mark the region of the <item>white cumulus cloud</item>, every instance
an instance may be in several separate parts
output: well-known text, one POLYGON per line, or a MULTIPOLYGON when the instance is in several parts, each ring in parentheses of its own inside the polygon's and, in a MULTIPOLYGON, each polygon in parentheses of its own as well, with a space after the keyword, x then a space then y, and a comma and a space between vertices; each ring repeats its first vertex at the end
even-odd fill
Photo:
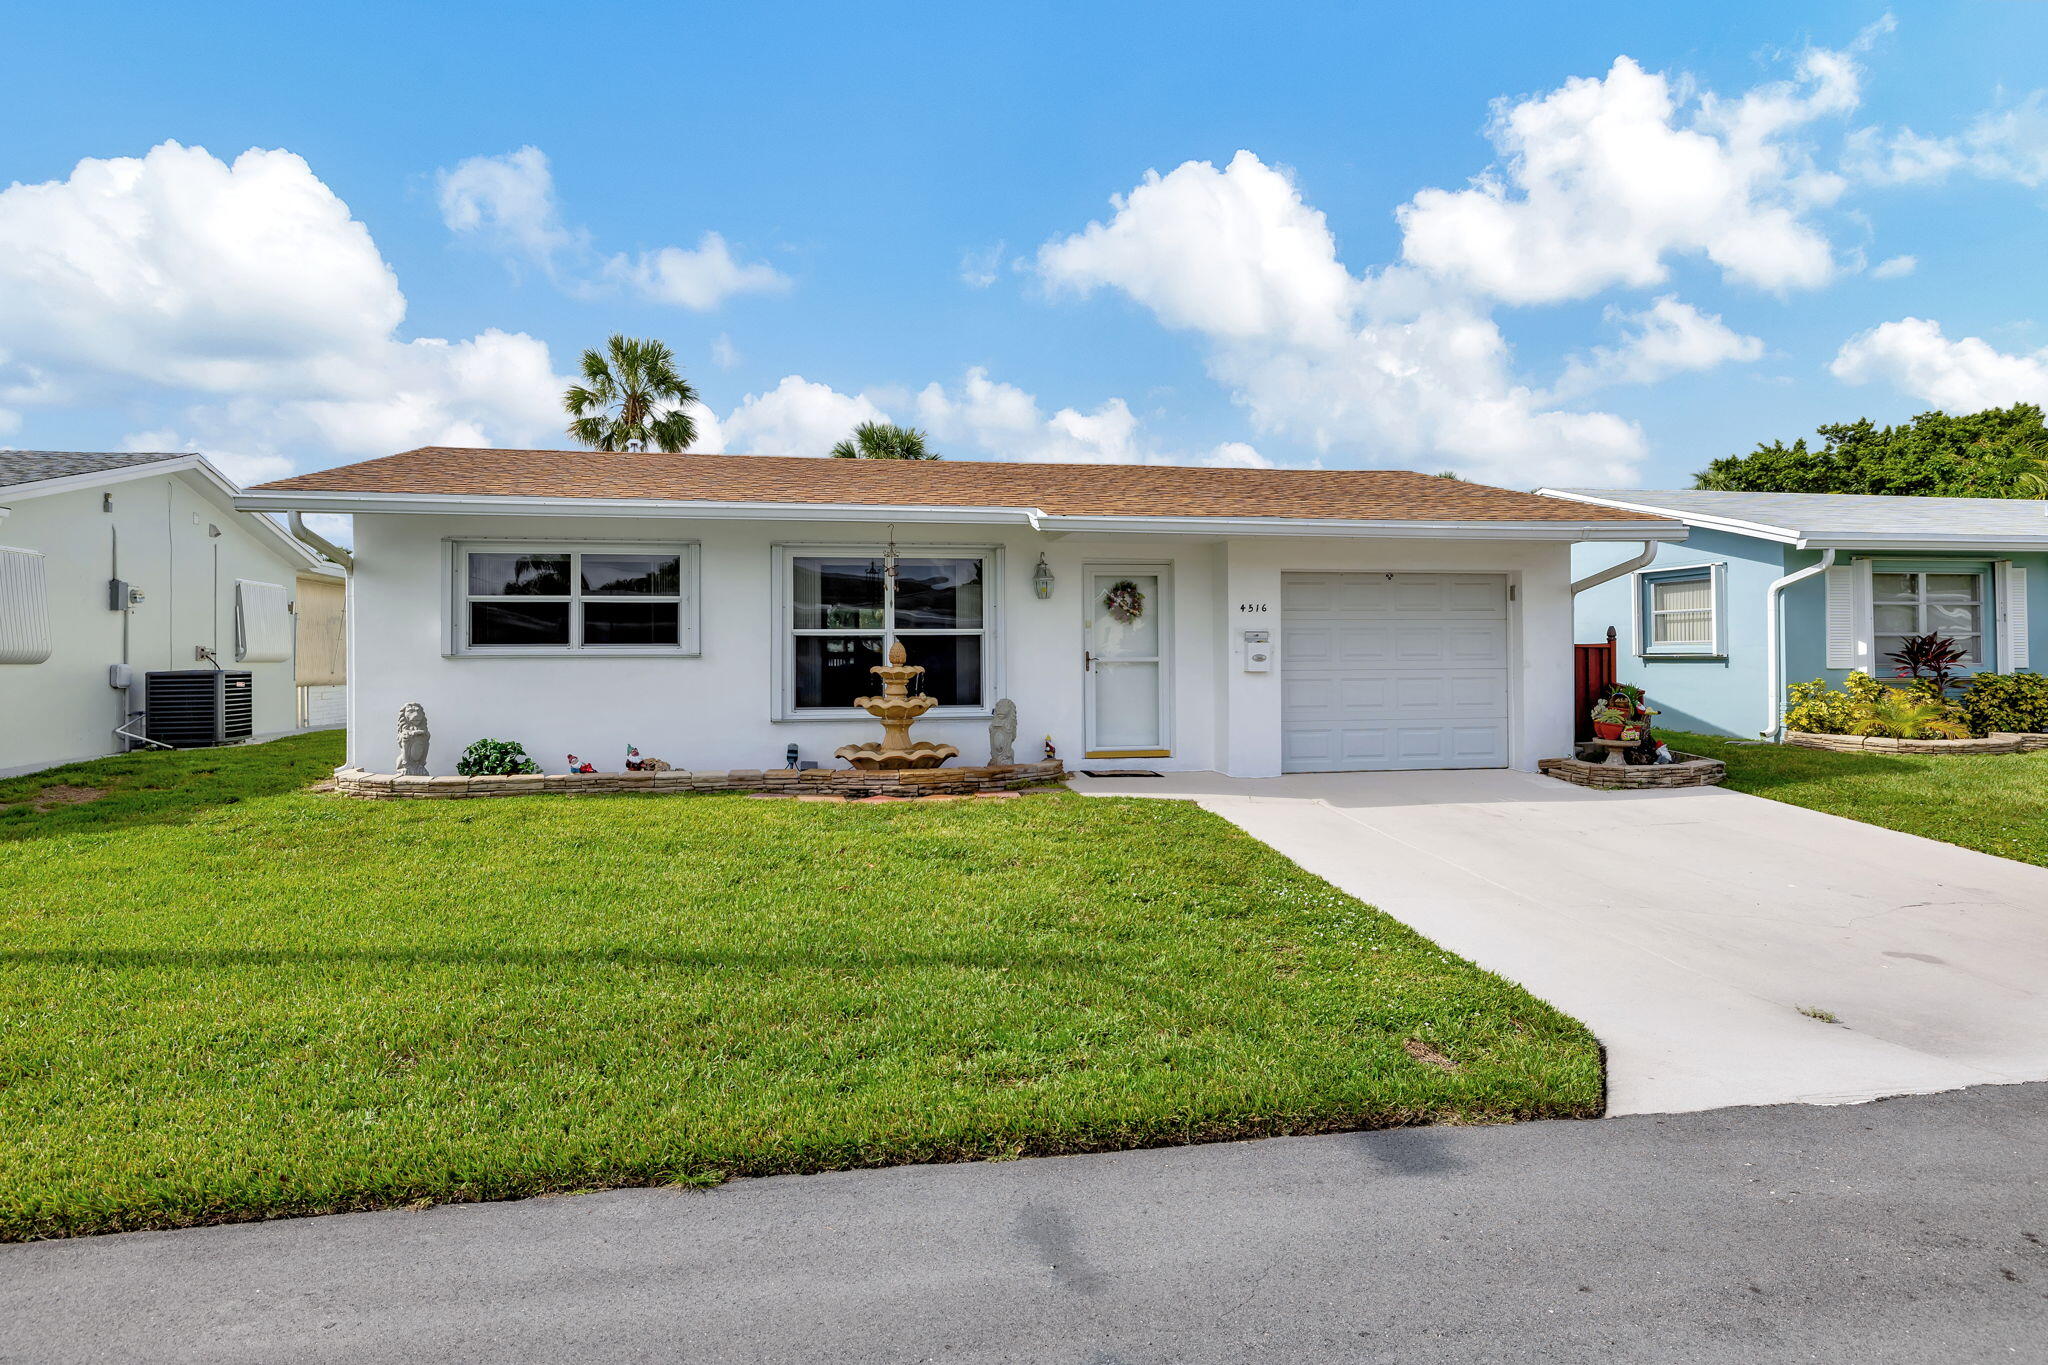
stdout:
POLYGON ((1912 317, 1885 323, 1857 335, 1844 344, 1829 367, 1832 374, 1850 384, 1883 382, 1917 399, 1955 414, 2021 402, 2048 403, 2048 348, 2024 355, 2000 351, 1979 337, 1947 338, 1938 322, 1912 317))
POLYGON ((502 155, 472 157, 436 174, 443 223, 457 236, 479 241, 511 259, 538 266, 574 293, 589 294, 608 284, 624 287, 654 301, 697 311, 710 311, 737 294, 785 291, 791 281, 767 263, 739 261, 720 232, 704 231, 694 248, 667 246, 637 253, 598 254, 586 229, 565 226, 548 159, 537 147, 526 146, 502 155))
POLYGON ((422 443, 518 443, 559 428, 558 396, 567 381, 553 373, 546 344, 524 334, 489 331, 467 340, 398 337, 406 306, 395 276, 362 224, 299 156, 280 150, 249 150, 228 163, 199 148, 166 142, 141 157, 82 160, 67 179, 0 190, 0 351, 52 396, 112 395, 173 409, 185 439, 259 459, 306 447, 346 455, 378 454, 422 443))
POLYGON ((1639 429, 1609 414, 1548 411, 1545 396, 1514 378, 1506 341, 1483 308, 1411 267, 1394 267, 1357 278, 1338 259, 1336 242, 1322 214, 1306 203, 1289 175, 1242 151, 1224 168, 1190 161, 1114 199, 1112 217, 1041 248, 1038 269, 1054 292, 1114 288, 1150 309, 1163 324, 1205 337, 1210 371, 1250 412, 1259 428, 1305 440, 1320 450, 1359 450, 1372 463, 1430 460, 1525 483, 1560 476, 1624 478, 1643 449, 1639 429))
POLYGON ((945 458, 1067 463, 1174 463, 1268 467, 1271 462, 1248 443, 1227 442, 1193 455, 1164 448, 1143 431, 1142 424, 1122 398, 1111 398, 1089 411, 1066 406, 1048 414, 1033 394, 973 367, 953 386, 933 382, 912 394, 896 391, 847 394, 798 375, 785 376, 772 390, 746 396, 724 419, 700 417, 695 452, 823 456, 862 421, 897 422, 924 428, 945 458))
POLYGON ((1623 340, 1615 347, 1594 347, 1587 355, 1570 357, 1554 394, 1573 395, 1616 384, 1650 384, 1679 373, 1708 370, 1726 363, 1747 363, 1761 358, 1765 350, 1762 339, 1737 332, 1725 324, 1719 315, 1708 315, 1668 294, 1655 300, 1649 308, 1633 314, 1610 307, 1607 317, 1624 328, 1623 340))
POLYGON ((1850 138, 1844 165, 1856 177, 1878 184, 1905 184, 1938 181, 1958 172, 2035 187, 2048 183, 2048 90, 2035 90, 2012 106, 1982 112, 1962 132, 1949 136, 1926 136, 1905 127, 1888 132, 1874 127, 1857 130, 1850 138))
MULTIPOLYGON (((847 395, 797 375, 788 375, 768 392, 747 395, 721 422, 723 448, 736 453, 791 456, 826 456, 834 443, 849 436, 860 422, 889 420, 886 413, 865 395, 847 395)), ((692 448, 709 453, 702 441, 692 448)))
POLYGON ((1488 131, 1502 162, 1463 190, 1425 189, 1399 210, 1405 261, 1480 294, 1522 304, 1583 298, 1614 286, 1651 287, 1667 281, 1672 257, 1703 256, 1733 282, 1779 291, 1825 285, 1838 269, 1828 239, 1809 212, 1836 199, 1843 187, 1839 178, 1820 172, 1794 135, 1817 119, 1849 112, 1858 101, 1855 65, 1842 53, 1818 50, 1804 54, 1794 81, 1766 84, 1732 100, 1692 92, 1691 83, 1620 57, 1602 78, 1575 78, 1545 95, 1497 105, 1488 131))
POLYGON ((1917 269, 1918 262, 1916 256, 1909 254, 1903 254, 1880 260, 1869 272, 1872 279, 1885 280, 1902 278, 1911 274, 1917 269))

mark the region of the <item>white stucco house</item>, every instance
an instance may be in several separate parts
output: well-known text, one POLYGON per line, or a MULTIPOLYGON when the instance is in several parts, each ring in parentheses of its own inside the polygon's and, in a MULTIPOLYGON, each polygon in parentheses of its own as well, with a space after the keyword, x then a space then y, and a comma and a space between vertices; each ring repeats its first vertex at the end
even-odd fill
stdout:
POLYGON ((836 746, 876 737, 875 723, 851 703, 877 689, 868 671, 900 639, 938 702, 916 735, 960 747, 963 763, 984 761, 990 706, 1008 696, 1020 711, 1019 759, 1036 758, 1046 737, 1069 763, 1268 775, 1297 771, 1509 766, 1526 769, 1572 748, 1572 545, 1683 537, 1684 527, 1668 519, 1401 471, 1274 470, 428 448, 261 485, 236 500, 244 510, 352 515, 355 539, 349 588, 350 764, 391 772, 393 723, 404 703, 423 703, 434 735, 429 771, 448 775, 465 745, 482 736, 518 740, 547 771, 562 771, 570 752, 615 771, 628 745, 684 768, 781 768, 789 748, 830 766, 836 746))
POLYGON ((0 450, 0 777, 143 747, 148 723, 147 676, 153 672, 246 671, 247 738, 264 738, 340 721, 345 704, 337 657, 322 674, 301 675, 301 641, 340 633, 339 571, 292 537, 274 518, 235 509, 237 488, 200 456, 189 453, 92 453, 0 450), (327 606, 304 617, 294 609, 315 597, 327 606))

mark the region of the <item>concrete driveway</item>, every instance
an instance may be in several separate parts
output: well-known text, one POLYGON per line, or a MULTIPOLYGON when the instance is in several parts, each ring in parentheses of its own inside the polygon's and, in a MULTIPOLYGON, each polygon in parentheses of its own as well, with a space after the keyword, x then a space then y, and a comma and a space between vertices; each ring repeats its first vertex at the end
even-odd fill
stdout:
POLYGON ((1588 1023, 1608 1049, 1611 1113, 1650 1113, 1789 1102, 1839 1103, 1980 1084, 2048 1079, 2048 870, 1721 789, 1599 793, 1520 771, 1472 772, 1308 775, 1249 781, 1208 773, 1074 782, 1086 794, 1192 798, 1357 897, 1588 1023), (1840 1023, 1811 1019, 1801 1008, 1829 1011, 1840 1023))

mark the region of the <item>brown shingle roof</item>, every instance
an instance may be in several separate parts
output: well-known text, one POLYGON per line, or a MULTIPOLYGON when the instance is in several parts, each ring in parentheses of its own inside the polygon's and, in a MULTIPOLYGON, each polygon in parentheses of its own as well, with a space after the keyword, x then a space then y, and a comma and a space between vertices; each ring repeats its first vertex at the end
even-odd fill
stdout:
POLYGON ((252 492, 316 492, 867 505, 1034 508, 1055 516, 1164 517, 1259 517, 1346 520, 1447 521, 1645 521, 1640 514, 1400 470, 1285 470, 1144 465, 1029 464, 962 460, 918 462, 758 456, 429 447, 259 485, 252 492))

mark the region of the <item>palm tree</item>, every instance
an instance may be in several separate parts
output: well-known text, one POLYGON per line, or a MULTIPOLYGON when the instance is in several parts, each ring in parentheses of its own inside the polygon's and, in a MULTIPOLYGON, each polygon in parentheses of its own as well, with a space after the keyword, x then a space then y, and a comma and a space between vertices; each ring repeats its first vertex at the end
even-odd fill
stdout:
POLYGON ((696 438, 695 422, 684 409, 699 400, 695 389, 679 374, 671 350, 660 341, 633 339, 615 333, 602 353, 594 349, 584 351, 581 366, 585 383, 570 386, 563 396, 564 409, 575 419, 566 428, 570 436, 588 447, 608 451, 654 448, 669 452, 683 452, 696 438))
POLYGON ((890 423, 864 422, 857 426, 852 436, 835 444, 830 453, 834 458, 855 459, 937 460, 943 457, 926 447, 926 433, 918 429, 901 427, 890 423))

